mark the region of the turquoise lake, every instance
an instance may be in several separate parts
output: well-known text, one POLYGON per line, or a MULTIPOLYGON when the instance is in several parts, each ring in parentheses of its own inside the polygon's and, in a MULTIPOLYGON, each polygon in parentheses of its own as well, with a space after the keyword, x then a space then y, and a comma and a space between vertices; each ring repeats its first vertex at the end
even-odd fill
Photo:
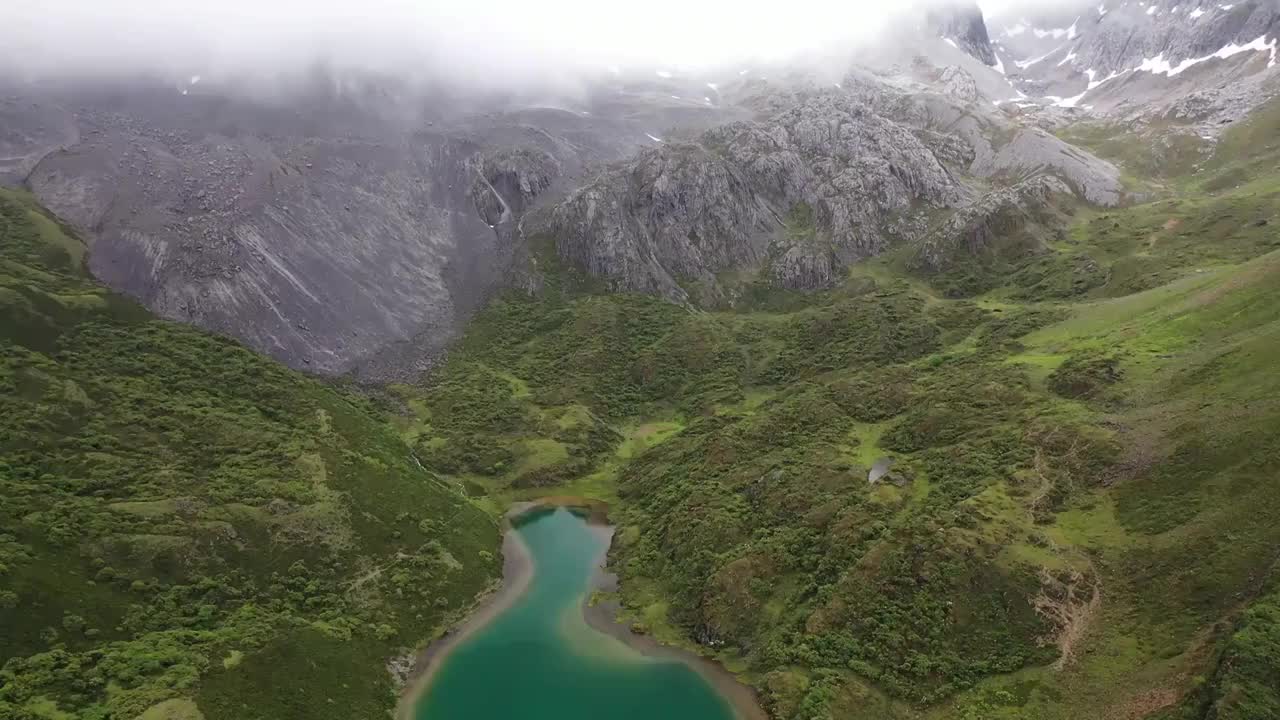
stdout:
POLYGON ((683 662, 646 657, 617 639, 588 627, 580 609, 596 566, 608 540, 572 511, 559 508, 534 512, 517 519, 512 532, 519 532, 533 559, 532 581, 512 605, 467 637, 447 655, 415 709, 416 720, 734 720, 732 706, 699 674, 683 662))

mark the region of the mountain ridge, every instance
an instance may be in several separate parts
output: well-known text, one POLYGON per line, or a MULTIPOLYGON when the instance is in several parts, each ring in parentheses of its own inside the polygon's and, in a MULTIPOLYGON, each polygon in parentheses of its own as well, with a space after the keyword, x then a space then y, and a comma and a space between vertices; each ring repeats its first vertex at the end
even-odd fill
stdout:
MULTIPOLYGON (((1197 64, 1173 77, 1137 71, 1066 106, 1040 65, 1010 54, 1007 31, 992 32, 988 64, 971 4, 896 29, 885 52, 840 69, 761 63, 704 73, 649 68, 608 70, 573 99, 414 93, 380 79, 318 85, 282 103, 240 94, 210 76, 80 87, 19 85, 0 99, 0 173, 33 191, 0 189, 0 400, 6 432, 0 440, 0 716, 195 720, 375 717, 387 711, 421 644, 460 617, 499 573, 499 519, 512 503, 548 496, 582 496, 609 503, 617 593, 602 596, 634 630, 721 661, 750 685, 776 720, 1070 720, 1095 714, 1164 720, 1258 720, 1276 714, 1278 446, 1280 106, 1262 103, 1278 75, 1257 49, 1197 64), (206 329, 165 321, 93 279, 89 271, 162 313, 206 329)), ((1074 17, 1041 19, 1020 34, 1084 46, 1098 38, 1074 17)), ((1145 34, 1168 19, 1113 2, 1101 8, 1145 34)))

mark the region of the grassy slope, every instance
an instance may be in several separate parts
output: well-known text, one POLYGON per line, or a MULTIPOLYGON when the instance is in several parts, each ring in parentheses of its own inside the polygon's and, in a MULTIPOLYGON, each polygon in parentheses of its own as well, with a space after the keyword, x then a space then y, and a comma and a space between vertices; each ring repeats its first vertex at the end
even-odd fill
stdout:
POLYGON ((1170 716, 1264 718, 1275 668, 1274 594, 1264 592, 1276 560, 1280 413, 1273 359, 1280 356, 1280 177, 1275 172, 1277 111, 1272 108, 1227 136, 1218 155, 1159 162, 1158 193, 1145 204, 1109 211, 1081 211, 1050 252, 986 278, 983 267, 965 269, 966 277, 906 278, 892 258, 858 267, 845 288, 804 299, 747 286, 751 312, 687 313, 647 298, 590 295, 561 270, 541 295, 501 298, 480 316, 461 349, 428 384, 395 389, 411 412, 401 426, 427 464, 498 507, 514 497, 572 491, 617 501, 620 532, 612 561, 623 577, 623 601, 636 628, 719 655, 761 688, 770 710, 779 718, 1045 718, 1170 716), (864 471, 882 453, 898 458, 890 480, 870 487, 864 471), (991 288, 979 298, 946 299, 957 286, 991 288))
POLYGON ((156 318, 91 281, 84 269, 84 247, 19 193, 0 190, 0 600, 0 717, 39 718, 349 718, 382 716, 395 698, 385 659, 431 634, 496 576, 496 527, 491 518, 414 464, 407 448, 366 400, 302 376, 226 340, 156 318))
POLYGON ((1228 135, 1218 155, 1139 161, 1128 169, 1159 192, 1149 203, 1107 212, 1081 211, 1047 254, 943 277, 907 277, 893 258, 860 266, 840 290, 807 297, 746 284, 744 312, 690 313, 645 297, 597 295, 568 269, 554 267, 541 294, 500 298, 484 311, 444 368, 423 384, 389 387, 383 405, 399 410, 396 438, 366 403, 288 372, 227 342, 152 319, 84 279, 81 247, 18 198, 6 196, 4 267, 5 395, 4 490, 0 614, 5 626, 0 701, 36 717, 193 713, 216 717, 373 717, 389 701, 386 653, 427 633, 495 573, 493 524, 454 490, 495 512, 517 497, 578 492, 615 502, 620 530, 612 562, 623 577, 625 609, 637 629, 717 654, 756 685, 777 718, 934 718, 1267 717, 1275 698, 1277 460, 1277 209, 1275 109, 1228 135), (866 468, 884 454, 898 459, 886 481, 868 485, 866 468), (407 445, 444 484, 412 465, 407 445), (985 293, 952 300, 958 288, 985 293))

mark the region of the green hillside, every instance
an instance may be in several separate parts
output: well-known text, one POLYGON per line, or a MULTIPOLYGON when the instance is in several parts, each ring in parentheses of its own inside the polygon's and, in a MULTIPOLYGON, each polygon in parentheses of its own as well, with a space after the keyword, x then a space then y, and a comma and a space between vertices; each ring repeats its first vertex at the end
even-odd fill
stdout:
POLYGON ((4 334, 0 492, 0 718, 378 718, 393 699, 386 658, 430 635, 498 574, 496 517, 515 499, 573 493, 611 502, 624 617, 635 630, 715 656, 757 688, 768 711, 779 720, 1075 720, 1079 717, 1262 720, 1280 709, 1280 237, 1279 104, 1235 128, 1216 146, 1169 144, 1156 159, 1127 128, 1074 128, 1065 134, 1120 162, 1146 199, 1118 209, 1059 207, 1064 225, 1040 245, 964 258, 937 275, 913 272, 909 247, 858 265, 838 289, 806 296, 742 279, 735 309, 692 311, 643 296, 602 294, 537 241, 540 291, 506 293, 483 309, 446 362, 428 377, 362 395, 308 379, 219 338, 155 319, 86 278, 81 245, 19 195, 3 194, 0 329, 4 334))
POLYGON ((430 636, 499 572, 494 520, 415 464, 409 450, 366 399, 300 375, 224 339, 156 318, 90 280, 84 268, 85 247, 20 193, 0 190, 0 666, 0 718, 228 718, 369 718, 383 716, 395 699, 386 660, 430 636))
POLYGON ((430 466, 496 509, 517 497, 574 491, 613 501, 621 528, 613 553, 627 614, 636 629, 716 655, 757 686, 774 717, 793 719, 1144 717, 1265 718, 1277 700, 1273 577, 1280 554, 1280 372, 1280 174, 1257 158, 1277 149, 1254 142, 1249 156, 1237 152, 1247 136, 1269 137, 1270 109, 1228 134, 1219 152, 1147 181, 1152 191, 1144 203, 1111 210, 1078 209, 1046 251, 995 266, 978 257, 939 276, 913 276, 904 259, 911 250, 860 265, 839 290, 805 297, 746 284, 737 311, 691 313, 646 297, 592 294, 590 286, 543 254, 549 284, 537 295, 510 294, 485 309, 447 365, 421 384, 391 389, 413 411, 401 420, 401 432, 430 466), (896 459, 887 476, 870 484, 867 470, 883 456, 896 459))

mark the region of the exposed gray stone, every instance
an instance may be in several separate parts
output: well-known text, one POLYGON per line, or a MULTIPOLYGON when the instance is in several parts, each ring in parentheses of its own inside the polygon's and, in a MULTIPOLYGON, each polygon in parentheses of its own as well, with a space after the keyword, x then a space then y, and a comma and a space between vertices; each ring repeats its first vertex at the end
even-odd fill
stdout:
POLYGON ((1055 212, 1054 203, 1071 196, 1071 189, 1056 177, 1042 176, 985 194, 972 203, 958 210, 937 226, 920 241, 911 261, 912 269, 930 273, 940 272, 954 265, 962 255, 970 258, 988 256, 999 246, 1016 246, 1020 255, 1034 255, 1047 249, 1034 231, 1044 226, 1051 226, 1055 212))

